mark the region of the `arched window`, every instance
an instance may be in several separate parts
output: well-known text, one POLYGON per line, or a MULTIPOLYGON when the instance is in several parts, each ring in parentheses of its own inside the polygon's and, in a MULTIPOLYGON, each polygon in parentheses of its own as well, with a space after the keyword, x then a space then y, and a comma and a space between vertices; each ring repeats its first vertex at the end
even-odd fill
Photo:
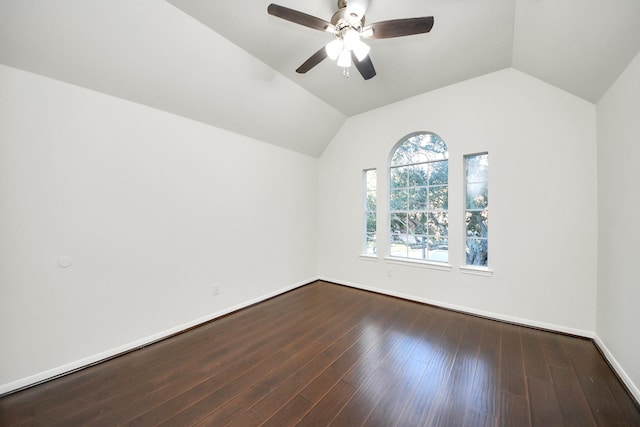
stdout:
POLYGON ((395 257, 440 262, 448 262, 448 153, 446 144, 440 137, 431 133, 421 132, 408 135, 398 143, 391 155, 389 171, 390 243, 390 256, 395 257))

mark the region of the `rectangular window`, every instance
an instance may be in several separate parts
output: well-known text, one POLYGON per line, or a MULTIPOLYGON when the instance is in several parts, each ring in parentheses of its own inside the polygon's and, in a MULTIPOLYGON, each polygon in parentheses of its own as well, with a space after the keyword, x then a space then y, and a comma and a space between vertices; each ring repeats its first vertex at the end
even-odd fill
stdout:
POLYGON ((448 160, 441 160, 390 168, 390 256, 399 257, 424 261, 448 262, 448 160))
POLYGON ((465 156, 465 213, 466 265, 471 266, 488 267, 488 153, 483 153, 465 156))
POLYGON ((376 169, 370 169, 368 170, 364 170, 363 176, 364 198, 364 225, 365 231, 364 250, 364 254, 369 255, 375 255, 377 251, 376 240, 377 222, 376 218, 377 212, 377 195, 376 191, 377 177, 377 173, 376 169))

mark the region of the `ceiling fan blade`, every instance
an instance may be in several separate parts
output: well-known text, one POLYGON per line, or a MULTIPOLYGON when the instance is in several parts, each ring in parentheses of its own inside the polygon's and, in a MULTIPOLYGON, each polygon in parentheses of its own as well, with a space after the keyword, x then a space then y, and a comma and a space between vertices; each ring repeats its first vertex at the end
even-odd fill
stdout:
POLYGON ((373 31, 373 34, 369 37, 376 39, 393 38, 429 32, 432 28, 434 23, 434 17, 421 17, 419 18, 411 18, 391 20, 374 23, 369 26, 373 31))
POLYGON ((366 81, 374 77, 376 73, 375 69, 369 55, 368 55, 360 62, 352 51, 352 61, 355 66, 366 81))
POLYGON ((326 49, 327 48, 323 47, 315 53, 302 64, 295 72, 303 74, 307 72, 317 65, 323 60, 327 57, 326 49))
POLYGON ((326 31, 332 29, 333 25, 326 21, 316 17, 282 6, 275 4, 270 4, 267 9, 269 14, 291 22, 321 31, 326 31))

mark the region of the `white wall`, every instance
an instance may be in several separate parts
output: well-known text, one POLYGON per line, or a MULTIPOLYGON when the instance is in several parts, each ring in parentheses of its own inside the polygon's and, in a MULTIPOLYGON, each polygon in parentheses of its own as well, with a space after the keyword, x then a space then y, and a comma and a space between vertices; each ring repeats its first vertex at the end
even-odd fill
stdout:
POLYGON ((618 368, 636 396, 640 401, 640 341, 638 337, 640 286, 636 265, 640 251, 640 236, 639 217, 640 209, 638 167, 640 156, 639 136, 640 132, 640 53, 600 101, 597 106, 599 199, 598 252, 598 281, 596 327, 597 335, 615 361, 618 368), (629 384, 629 380, 636 385, 629 384))
POLYGON ((321 157, 319 173, 319 273, 326 279, 498 317, 590 336, 595 326, 597 200, 595 106, 515 70, 506 69, 371 111, 349 119, 321 157), (386 256, 388 211, 385 199, 387 194, 386 167, 391 148, 404 136, 414 131, 431 131, 441 136, 449 147, 450 213, 450 259, 453 269, 448 272, 391 264, 381 259, 373 262, 360 259, 362 220, 362 169, 378 167, 378 193, 379 255, 386 256), (464 263, 463 222, 463 154, 489 151, 490 177, 490 227, 489 236, 491 277, 478 277, 462 273, 457 267, 464 263))
POLYGON ((296 153, 157 110, 0 65, 0 353, 0 393, 37 381, 158 337, 230 309, 313 279, 316 274, 316 217, 317 159, 296 153), (69 268, 58 267, 57 260, 66 255, 74 262, 69 268), (211 286, 220 283, 220 295, 212 296, 211 286))

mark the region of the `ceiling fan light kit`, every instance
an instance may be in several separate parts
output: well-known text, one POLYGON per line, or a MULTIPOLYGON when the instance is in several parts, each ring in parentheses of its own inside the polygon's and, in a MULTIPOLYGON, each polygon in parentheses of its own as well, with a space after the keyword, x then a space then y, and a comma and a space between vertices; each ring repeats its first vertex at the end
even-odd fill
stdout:
POLYGON ((434 21, 433 17, 398 19, 378 22, 365 27, 365 13, 368 6, 368 0, 338 0, 338 10, 329 22, 307 14, 275 4, 270 4, 267 10, 269 14, 291 22, 324 32, 332 33, 336 38, 319 50, 303 63, 295 72, 306 73, 327 57, 337 61, 337 65, 343 68, 343 75, 348 78, 350 67, 354 65, 366 81, 377 74, 369 56, 370 46, 363 42, 361 38, 369 38, 378 39, 399 37, 429 32, 433 26, 434 21))

